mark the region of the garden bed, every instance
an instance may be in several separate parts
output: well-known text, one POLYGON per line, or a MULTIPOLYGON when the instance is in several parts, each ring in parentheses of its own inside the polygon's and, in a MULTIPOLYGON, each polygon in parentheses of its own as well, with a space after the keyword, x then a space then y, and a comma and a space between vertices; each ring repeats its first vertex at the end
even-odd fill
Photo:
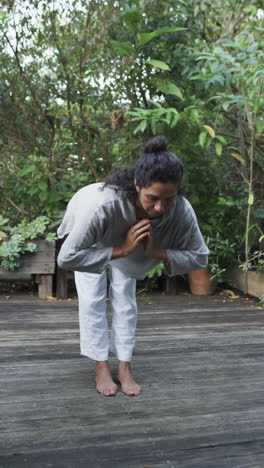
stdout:
POLYGON ((21 259, 21 263, 20 267, 13 271, 7 271, 0 267, 0 279, 5 278, 9 280, 18 278, 19 275, 35 275, 35 281, 38 285, 38 293, 40 298, 45 298, 52 295, 52 276, 55 271, 55 242, 51 242, 44 240, 34 242, 37 244, 37 251, 34 253, 28 253, 23 255, 21 259))
MULTIPOLYGON (((248 271, 248 293, 253 296, 260 298, 264 296, 264 273, 262 272, 248 271)), ((245 292, 245 272, 238 268, 227 272, 225 276, 225 280, 238 290, 245 292)))

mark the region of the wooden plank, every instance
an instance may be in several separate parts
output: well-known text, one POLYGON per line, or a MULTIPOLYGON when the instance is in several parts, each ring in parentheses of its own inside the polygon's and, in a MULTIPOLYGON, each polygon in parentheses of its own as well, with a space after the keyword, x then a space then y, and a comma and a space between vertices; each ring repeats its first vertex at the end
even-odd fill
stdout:
MULTIPOLYGON (((256 297, 261 298, 264 294, 264 272, 260 272, 248 271, 248 293, 256 297)), ((238 268, 230 271, 225 274, 225 280, 229 282, 233 286, 241 291, 245 292, 245 272, 241 271, 243 270, 238 268)))
MULTIPOLYGON (((115 398, 105 398, 94 391, 94 362, 79 356, 78 305, 76 300, 48 302, 33 298, 0 299, 0 395, 1 429, 0 450, 0 466, 14 468, 23 466, 43 468, 48 465, 55 468, 95 466, 109 468, 179 467, 186 468, 255 468, 262 466, 264 458, 264 402, 263 398, 264 372, 263 362, 264 310, 258 308, 257 302, 248 302, 242 298, 234 302, 219 297, 203 298, 152 296, 139 306, 137 341, 133 363, 133 373, 143 388, 142 394, 135 398, 129 398, 119 392, 115 398)), ((114 376, 117 371, 117 360, 110 358, 114 376)))

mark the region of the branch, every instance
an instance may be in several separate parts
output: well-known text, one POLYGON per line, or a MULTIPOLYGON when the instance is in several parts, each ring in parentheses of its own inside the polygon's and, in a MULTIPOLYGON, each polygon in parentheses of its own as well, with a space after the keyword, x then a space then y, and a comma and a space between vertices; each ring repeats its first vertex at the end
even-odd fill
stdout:
POLYGON ((73 118, 71 108, 71 85, 70 80, 69 73, 67 73, 67 105, 68 117, 69 125, 72 135, 78 146, 80 150, 81 154, 85 159, 89 167, 96 179, 98 181, 99 177, 85 150, 81 141, 73 124, 73 118))
POLYGON ((25 82, 30 92, 32 97, 40 112, 44 116, 41 106, 38 100, 34 90, 22 66, 19 58, 18 47, 18 36, 16 31, 16 40, 17 40, 15 50, 14 48, 6 33, 4 33, 4 37, 5 37, 15 57, 16 62, 21 76, 23 81, 25 82))
POLYGON ((81 50, 79 66, 79 102, 80 116, 83 122, 90 131, 97 136, 103 148, 105 153, 106 171, 109 172, 111 168, 111 162, 108 147, 105 143, 103 139, 99 130, 91 124, 85 116, 84 117, 83 106, 84 101, 83 94, 83 60, 86 50, 86 35, 88 30, 88 26, 90 22, 91 16, 93 12, 92 7, 94 6, 91 2, 90 6, 87 12, 86 21, 84 30, 83 34, 81 50))
POLYGON ((19 72, 22 79, 26 84, 28 88, 38 110, 38 111, 49 124, 50 125, 52 130, 52 134, 49 140, 53 142, 54 136, 55 136, 54 131, 54 125, 52 124, 50 116, 48 116, 46 112, 42 110, 41 104, 38 99, 34 89, 23 68, 19 57, 18 46, 19 43, 18 34, 16 30, 16 47, 14 48, 7 34, 5 33, 4 32, 4 37, 5 37, 14 55, 19 72))
POLYGON ((5 188, 3 186, 2 189, 2 194, 3 192, 5 197, 24 218, 25 215, 23 209, 16 205, 13 201, 9 196, 5 188))
POLYGON ((52 28, 53 36, 58 52, 60 61, 66 74, 67 90, 67 110, 69 126, 71 131, 72 136, 77 144, 80 150, 81 154, 85 159, 91 171, 98 181, 99 177, 85 150, 81 141, 73 124, 73 118, 71 106, 71 83, 70 76, 67 65, 67 60, 60 47, 58 39, 54 20, 52 20, 52 28))

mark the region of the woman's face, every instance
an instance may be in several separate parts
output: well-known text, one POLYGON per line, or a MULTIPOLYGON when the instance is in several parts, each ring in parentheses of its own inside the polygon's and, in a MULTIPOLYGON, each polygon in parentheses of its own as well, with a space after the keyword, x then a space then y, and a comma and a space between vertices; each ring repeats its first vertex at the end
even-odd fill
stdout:
POLYGON ((158 217, 168 210, 173 203, 176 197, 177 193, 177 187, 176 183, 170 182, 163 183, 161 182, 154 182, 150 185, 141 189, 138 186, 135 180, 135 186, 138 193, 136 203, 136 212, 139 217, 143 217, 153 218, 158 217))

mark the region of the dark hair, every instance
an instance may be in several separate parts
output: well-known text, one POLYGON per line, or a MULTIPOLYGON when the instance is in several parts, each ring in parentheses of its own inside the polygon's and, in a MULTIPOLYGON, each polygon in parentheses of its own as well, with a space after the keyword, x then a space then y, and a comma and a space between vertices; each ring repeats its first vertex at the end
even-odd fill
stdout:
POLYGON ((118 192, 125 192, 130 200, 134 202, 137 194, 134 184, 135 179, 137 184, 140 188, 147 187, 154 182, 160 182, 164 183, 169 182, 175 182, 178 187, 178 193, 182 194, 184 189, 183 186, 183 176, 184 170, 182 161, 175 155, 168 151, 168 142, 164 136, 157 136, 150 140, 144 147, 144 152, 137 161, 134 167, 125 169, 117 168, 105 179, 104 186, 111 186, 118 192))

